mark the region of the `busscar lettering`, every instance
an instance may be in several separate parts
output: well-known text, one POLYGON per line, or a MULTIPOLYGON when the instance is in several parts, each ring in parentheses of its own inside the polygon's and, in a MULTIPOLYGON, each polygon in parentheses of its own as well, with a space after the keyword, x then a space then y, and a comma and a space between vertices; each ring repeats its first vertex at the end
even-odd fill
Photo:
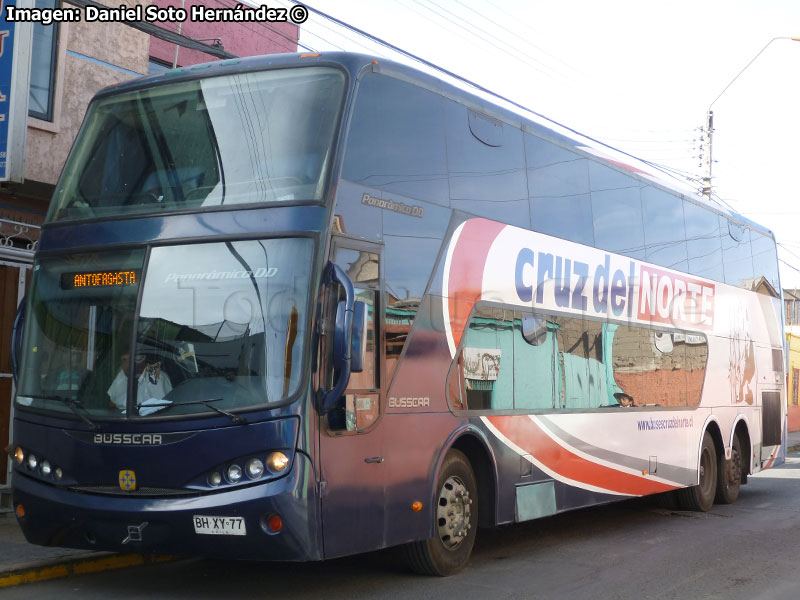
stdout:
POLYGON ((430 406, 430 397, 402 397, 398 398, 394 397, 389 397, 389 408, 422 408, 430 406))
POLYGON ((161 434, 150 434, 146 433, 142 434, 104 433, 99 433, 94 435, 93 440, 94 444, 117 445, 160 445, 164 442, 161 434))

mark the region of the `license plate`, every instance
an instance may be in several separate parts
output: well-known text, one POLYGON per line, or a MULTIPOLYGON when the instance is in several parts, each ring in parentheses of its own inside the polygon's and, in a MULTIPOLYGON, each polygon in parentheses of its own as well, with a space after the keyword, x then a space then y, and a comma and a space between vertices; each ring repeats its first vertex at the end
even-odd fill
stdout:
POLYGON ((219 535, 246 535, 245 521, 243 517, 229 517, 209 516, 193 515, 194 526, 196 534, 219 535))

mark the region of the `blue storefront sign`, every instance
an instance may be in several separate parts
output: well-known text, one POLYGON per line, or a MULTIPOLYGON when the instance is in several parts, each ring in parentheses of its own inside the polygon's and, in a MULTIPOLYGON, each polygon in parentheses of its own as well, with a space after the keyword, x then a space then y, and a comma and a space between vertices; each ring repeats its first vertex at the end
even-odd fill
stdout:
POLYGON ((0 18, 0 181, 16 180, 21 182, 23 174, 24 143, 27 126, 27 109, 30 55, 31 23, 12 23, 6 19, 8 6, 26 6, 31 4, 30 0, 3 0, 0 18))

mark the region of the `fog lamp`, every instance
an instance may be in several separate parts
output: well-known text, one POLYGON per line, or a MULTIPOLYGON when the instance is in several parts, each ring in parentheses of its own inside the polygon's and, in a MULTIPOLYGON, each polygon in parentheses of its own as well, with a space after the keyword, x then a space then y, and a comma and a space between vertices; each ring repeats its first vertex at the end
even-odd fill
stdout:
POLYGON ((248 461, 246 465, 246 472, 248 477, 252 479, 257 479, 261 477, 264 473, 264 464, 261 460, 257 458, 253 458, 248 461))
POLYGON ((227 478, 230 483, 236 483, 240 481, 243 474, 242 469, 238 464, 233 464, 228 467, 227 472, 227 478))
POLYGON ((267 458, 267 467, 274 472, 279 473, 286 469, 289 463, 289 459, 284 453, 277 451, 269 454, 267 458))

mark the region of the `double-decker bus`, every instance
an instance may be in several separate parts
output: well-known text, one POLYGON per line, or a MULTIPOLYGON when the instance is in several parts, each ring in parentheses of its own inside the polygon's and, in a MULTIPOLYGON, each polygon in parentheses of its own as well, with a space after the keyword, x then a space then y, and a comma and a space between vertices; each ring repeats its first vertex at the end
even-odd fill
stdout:
POLYGON ((406 66, 351 53, 255 57, 184 68, 118 85, 96 94, 54 194, 37 255, 20 348, 12 451, 15 510, 28 541, 38 544, 119 551, 284 560, 318 560, 403 544, 414 570, 446 576, 467 564, 478 527, 493 527, 636 496, 668 492, 685 508, 707 511, 714 502, 733 503, 747 477, 780 461, 785 401, 782 319, 775 241, 770 232, 598 150, 580 139, 406 66))

